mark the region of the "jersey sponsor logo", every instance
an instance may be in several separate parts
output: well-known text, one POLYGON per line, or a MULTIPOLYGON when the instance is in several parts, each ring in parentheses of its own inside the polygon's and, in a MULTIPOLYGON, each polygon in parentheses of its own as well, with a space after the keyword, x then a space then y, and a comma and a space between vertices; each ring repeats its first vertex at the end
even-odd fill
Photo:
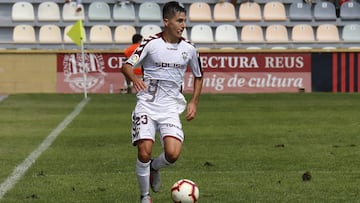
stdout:
POLYGON ((170 63, 159 62, 155 62, 155 64, 157 67, 168 68, 181 68, 182 64, 170 63))

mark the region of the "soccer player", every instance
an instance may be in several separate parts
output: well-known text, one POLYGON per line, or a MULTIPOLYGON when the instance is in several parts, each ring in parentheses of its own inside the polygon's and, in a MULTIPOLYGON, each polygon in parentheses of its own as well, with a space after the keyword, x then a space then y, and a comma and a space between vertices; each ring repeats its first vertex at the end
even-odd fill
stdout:
POLYGON ((186 15, 186 10, 182 5, 175 1, 167 2, 163 7, 163 20, 164 28, 162 32, 146 38, 122 67, 122 72, 133 82, 133 86, 137 92, 137 102, 134 110, 132 114, 132 144, 137 147, 137 153, 136 172, 141 194, 141 203, 148 203, 152 201, 149 191, 150 185, 153 192, 159 192, 161 183, 160 178, 159 169, 171 165, 179 158, 184 138, 180 116, 185 109, 187 110, 185 118, 189 121, 195 118, 203 81, 202 77, 203 75, 199 60, 198 52, 192 43, 182 38, 182 33, 185 29, 186 15), (188 66, 195 78, 193 93, 188 105, 182 93, 185 73, 188 66), (156 132, 158 132, 163 147, 163 151, 157 158, 152 158, 152 149, 156 132), (132 68, 137 66, 142 63, 143 73, 143 78, 141 79, 134 74, 132 68))

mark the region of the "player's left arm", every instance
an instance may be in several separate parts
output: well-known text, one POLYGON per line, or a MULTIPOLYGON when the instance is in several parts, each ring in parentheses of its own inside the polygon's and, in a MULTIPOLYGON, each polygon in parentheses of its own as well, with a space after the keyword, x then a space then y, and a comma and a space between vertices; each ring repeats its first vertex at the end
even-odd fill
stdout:
POLYGON ((197 107, 202 88, 203 82, 203 73, 200 61, 199 53, 194 49, 193 55, 189 65, 195 77, 193 89, 193 94, 191 99, 187 106, 187 110, 186 119, 189 121, 195 118, 197 111, 197 107))
POLYGON ((199 99, 201 92, 203 82, 203 78, 201 77, 196 77, 194 81, 194 85, 193 94, 191 99, 189 103, 188 102, 186 118, 189 121, 195 118, 197 110, 197 106, 199 101, 199 99))

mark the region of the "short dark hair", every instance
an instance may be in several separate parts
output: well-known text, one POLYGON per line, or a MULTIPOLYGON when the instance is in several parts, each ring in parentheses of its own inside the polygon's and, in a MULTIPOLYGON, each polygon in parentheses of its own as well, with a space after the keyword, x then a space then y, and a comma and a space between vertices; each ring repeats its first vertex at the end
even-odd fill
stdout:
POLYGON ((168 19, 176 15, 176 13, 181 12, 185 13, 186 15, 186 10, 183 5, 176 1, 169 1, 171 2, 167 2, 163 7, 163 19, 168 18, 168 19))
POLYGON ((143 37, 141 34, 134 34, 132 38, 132 42, 133 44, 138 43, 142 41, 143 37))

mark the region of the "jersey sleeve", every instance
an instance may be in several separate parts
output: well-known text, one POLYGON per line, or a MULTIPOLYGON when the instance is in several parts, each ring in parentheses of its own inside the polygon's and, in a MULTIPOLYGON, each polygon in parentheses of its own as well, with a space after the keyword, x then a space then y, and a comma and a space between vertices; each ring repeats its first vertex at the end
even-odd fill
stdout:
POLYGON ((192 72, 195 77, 202 77, 203 75, 203 73, 200 61, 200 57, 198 51, 194 47, 192 54, 191 59, 189 63, 189 66, 192 72))
POLYGON ((125 63, 129 64, 133 67, 139 67, 142 61, 146 56, 148 52, 147 50, 149 50, 149 46, 144 46, 148 44, 148 42, 147 41, 143 41, 130 57, 127 59, 125 63))

